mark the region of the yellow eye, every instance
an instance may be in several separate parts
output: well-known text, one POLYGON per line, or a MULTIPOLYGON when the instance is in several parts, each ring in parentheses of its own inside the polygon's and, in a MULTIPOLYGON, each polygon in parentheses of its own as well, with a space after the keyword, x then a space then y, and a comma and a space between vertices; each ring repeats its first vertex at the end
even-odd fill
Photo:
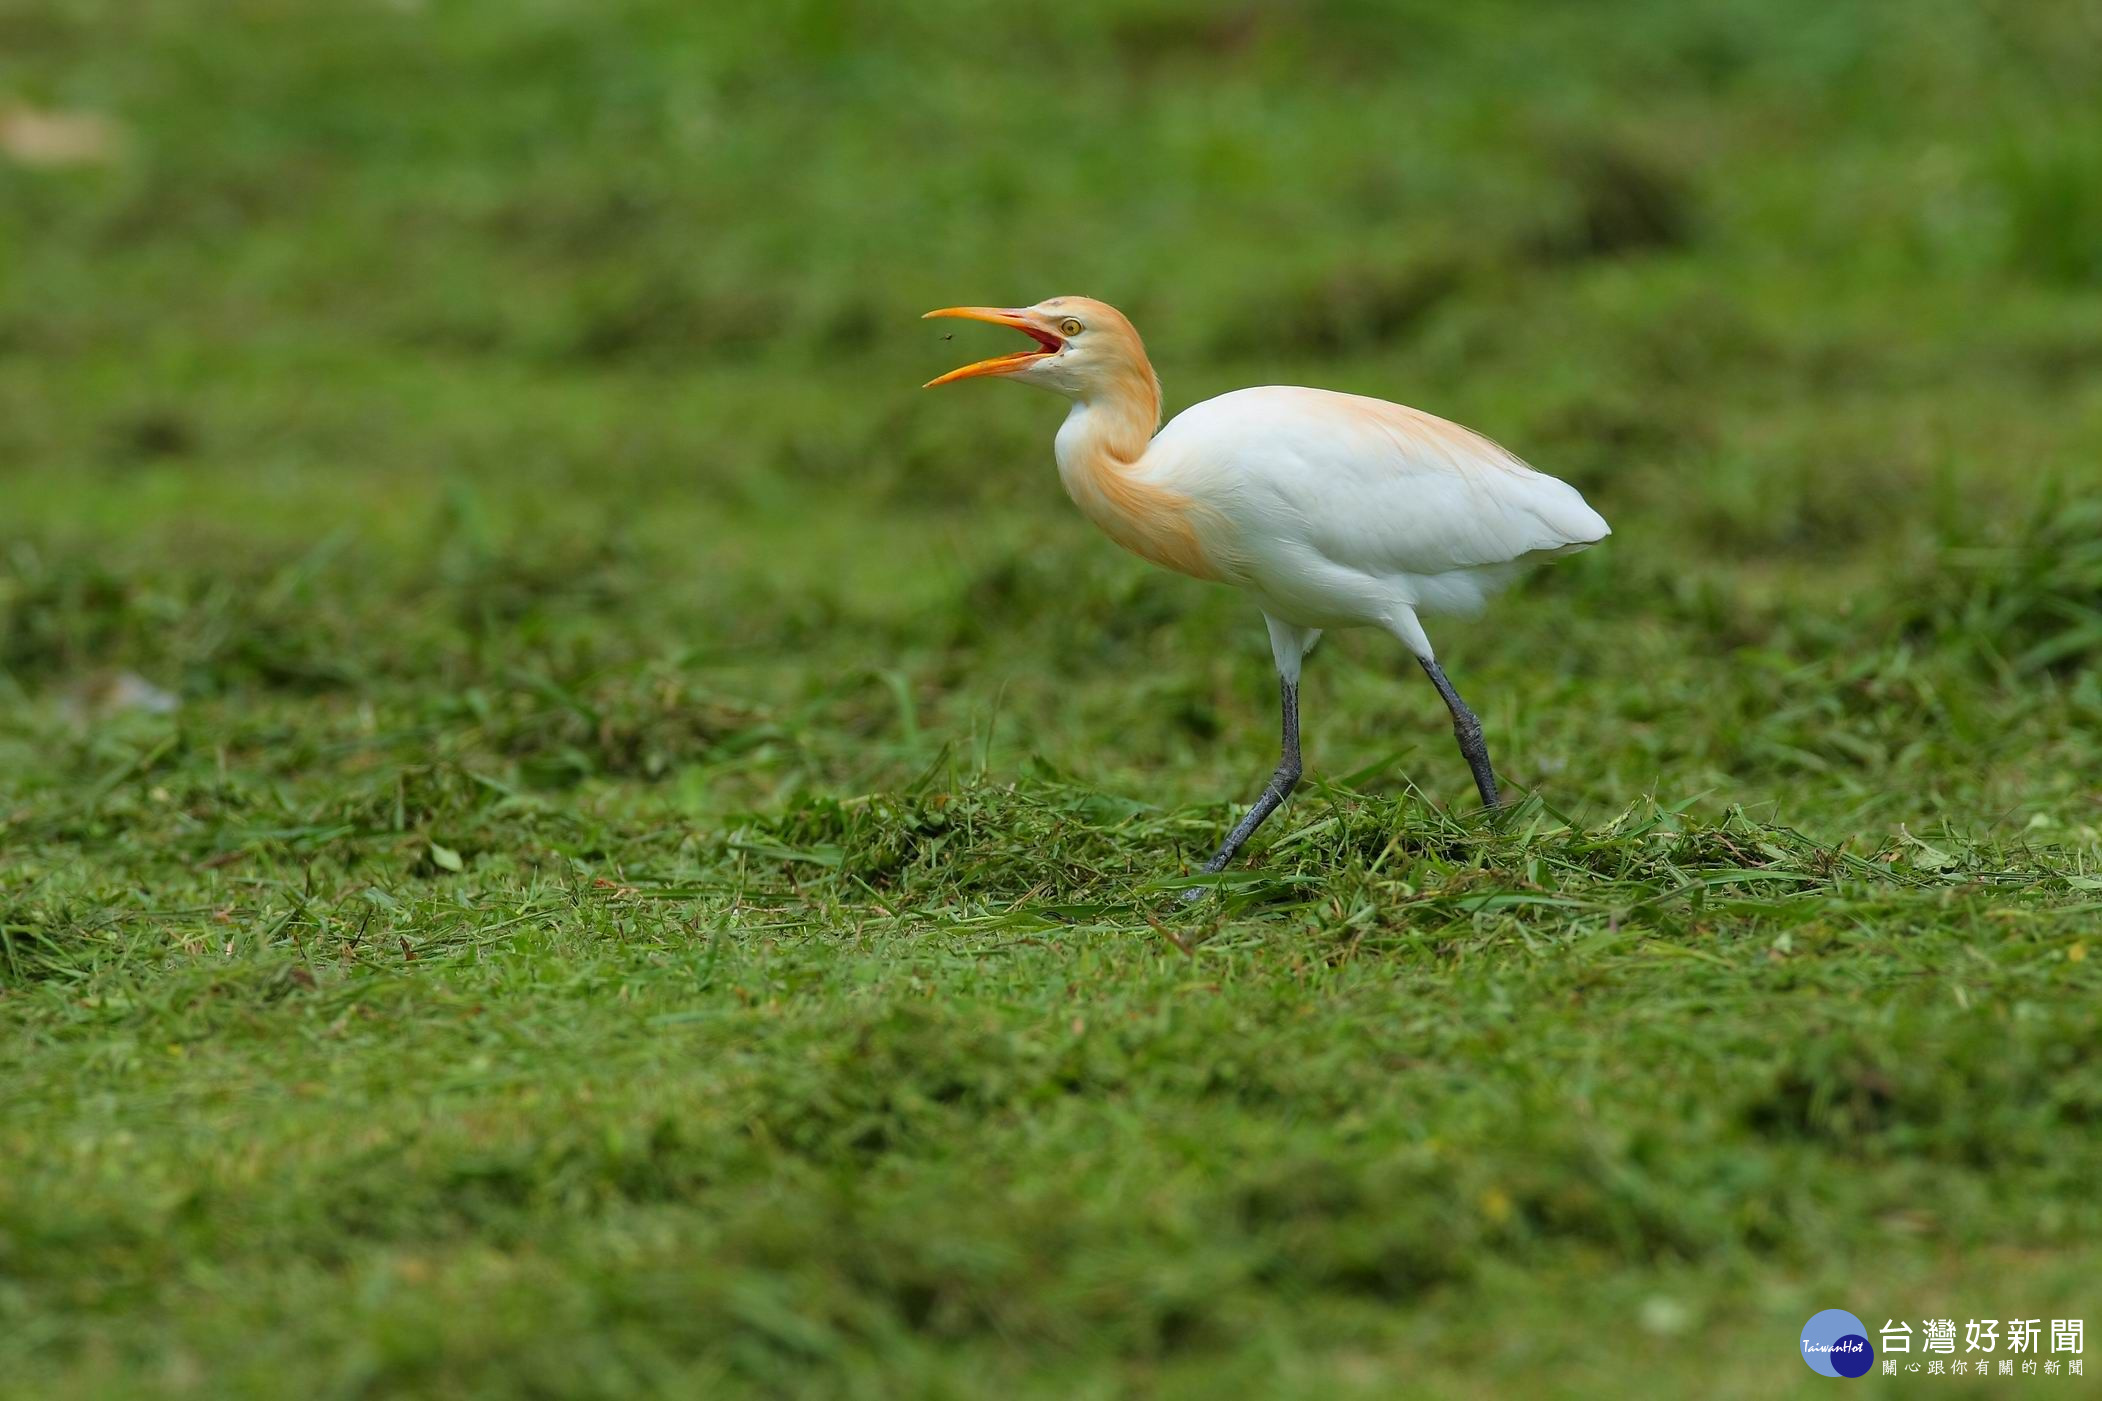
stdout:
POLYGON ((1069 338, 1080 334, 1084 329, 1081 323, 1076 319, 1069 317, 1060 322, 1059 328, 1061 335, 1069 338))

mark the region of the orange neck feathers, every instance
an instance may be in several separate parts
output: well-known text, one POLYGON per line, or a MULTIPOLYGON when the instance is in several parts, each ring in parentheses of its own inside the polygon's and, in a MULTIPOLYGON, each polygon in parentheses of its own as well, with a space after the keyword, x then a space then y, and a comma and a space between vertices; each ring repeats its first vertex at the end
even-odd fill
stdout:
POLYGON ((1076 400, 1055 441, 1061 480, 1080 511, 1120 546, 1158 565, 1199 579, 1220 580, 1221 571, 1199 532, 1203 512, 1186 496, 1155 482, 1143 463, 1160 416, 1161 387, 1134 333, 1127 362, 1092 393, 1076 400))

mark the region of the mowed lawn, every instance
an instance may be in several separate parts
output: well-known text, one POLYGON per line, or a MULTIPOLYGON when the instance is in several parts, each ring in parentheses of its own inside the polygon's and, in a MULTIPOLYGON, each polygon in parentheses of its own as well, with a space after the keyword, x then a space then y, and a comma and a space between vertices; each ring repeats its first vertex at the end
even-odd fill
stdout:
POLYGON ((1774 1395, 1812 1382, 1796 1351, 1808 1315, 2102 1320, 2102 181, 2102 39, 2091 4, 1819 3, 962 5, 33 0, 0 10, 0 1395, 31 1397, 1774 1395), (1586 491, 1617 533, 1541 570, 1483 619, 1432 629, 1518 801, 1485 819, 1434 693, 1391 641, 1337 635, 1309 662, 1308 784, 1198 907, 1174 898, 1274 761, 1275 695, 1259 618, 1227 591, 1155 573, 1090 532, 1051 470, 1055 401, 1008 386, 916 387, 1007 338, 917 313, 1066 292, 1113 300, 1145 331, 1174 409, 1244 383, 1311 383, 1394 398, 1473 424, 1586 491))

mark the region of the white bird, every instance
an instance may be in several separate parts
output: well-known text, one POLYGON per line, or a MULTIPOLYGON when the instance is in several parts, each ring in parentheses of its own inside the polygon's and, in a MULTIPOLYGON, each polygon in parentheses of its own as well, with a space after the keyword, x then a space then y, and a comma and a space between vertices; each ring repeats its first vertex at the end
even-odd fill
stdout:
POLYGON ((949 307, 925 315, 1001 323, 1029 334, 1037 348, 978 361, 931 380, 927 388, 977 376, 1004 376, 1061 394, 1071 405, 1054 443, 1060 480, 1081 511, 1117 543, 1158 566, 1244 589, 1264 612, 1283 702, 1282 758, 1257 801, 1203 868, 1217 873, 1291 792, 1301 776, 1298 693, 1303 658, 1325 629, 1368 625, 1386 630, 1410 650, 1441 695, 1485 807, 1497 807, 1498 793, 1480 723, 1441 669, 1420 619, 1423 614, 1471 614, 1512 579, 1521 560, 1579 550, 1610 535, 1609 526, 1572 486, 1532 469, 1496 443, 1458 424, 1385 400, 1310 388, 1267 386, 1234 391, 1191 406, 1160 430, 1161 388, 1135 328, 1116 308, 1089 298, 1066 295, 1023 308, 949 307))

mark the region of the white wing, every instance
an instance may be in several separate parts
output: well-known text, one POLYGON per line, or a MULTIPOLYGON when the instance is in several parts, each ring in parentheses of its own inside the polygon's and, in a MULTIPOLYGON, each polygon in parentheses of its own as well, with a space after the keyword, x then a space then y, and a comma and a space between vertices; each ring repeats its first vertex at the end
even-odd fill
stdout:
POLYGON ((1457 424, 1387 401, 1314 389, 1271 386, 1236 391, 1194 406, 1173 420, 1155 441, 1158 459, 1170 478, 1221 514, 1246 546, 1265 556, 1273 546, 1312 551, 1333 565, 1375 576, 1431 576, 1508 564, 1531 554, 1575 551, 1606 537, 1611 529, 1572 486, 1531 469, 1495 443, 1457 424))

